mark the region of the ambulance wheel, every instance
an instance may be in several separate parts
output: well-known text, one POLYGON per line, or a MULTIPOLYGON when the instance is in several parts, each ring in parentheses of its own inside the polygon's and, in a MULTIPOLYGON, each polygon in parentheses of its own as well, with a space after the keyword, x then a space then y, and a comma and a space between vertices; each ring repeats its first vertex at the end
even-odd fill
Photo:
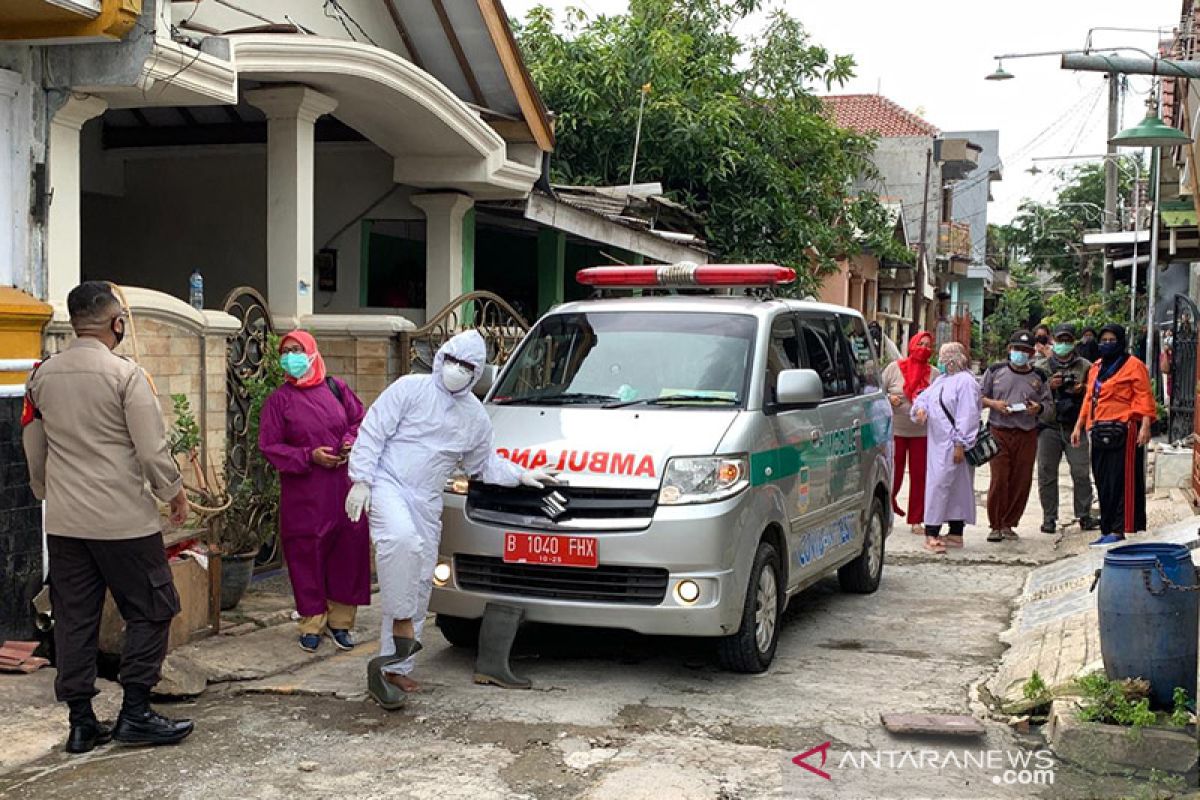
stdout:
POLYGON ((857 558, 838 569, 838 578, 842 591, 866 594, 874 593, 880 584, 883 567, 885 540, 885 523, 884 510, 880 500, 877 496, 873 501, 864 539, 863 551, 857 558))
POLYGON ((481 620, 464 618, 442 614, 437 614, 436 619, 437 626, 446 640, 453 646, 473 649, 477 647, 481 624, 481 620))
POLYGON ((780 561, 775 546, 765 541, 758 545, 750 576, 740 629, 736 634, 720 639, 718 645, 718 661, 724 669, 741 673, 761 673, 767 670, 775 656, 784 593, 780 585, 780 561))

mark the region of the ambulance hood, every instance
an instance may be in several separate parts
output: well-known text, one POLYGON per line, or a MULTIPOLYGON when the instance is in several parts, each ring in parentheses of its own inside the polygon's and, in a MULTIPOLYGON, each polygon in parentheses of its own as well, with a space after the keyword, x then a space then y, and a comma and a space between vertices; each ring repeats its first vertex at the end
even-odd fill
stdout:
POLYGON ((570 485, 601 488, 658 489, 667 460, 676 456, 699 456, 715 454, 723 438, 740 412, 736 410, 691 408, 679 409, 616 409, 489 405, 486 405, 494 425, 496 450, 500 455, 529 468, 559 470, 570 485))

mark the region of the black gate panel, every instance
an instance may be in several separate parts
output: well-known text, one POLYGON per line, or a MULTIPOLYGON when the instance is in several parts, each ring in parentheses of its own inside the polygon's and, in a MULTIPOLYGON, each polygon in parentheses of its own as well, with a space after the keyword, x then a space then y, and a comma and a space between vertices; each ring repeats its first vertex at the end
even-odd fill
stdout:
POLYGON ((274 530, 267 544, 262 547, 256 559, 256 570, 273 569, 283 564, 277 529, 278 505, 277 493, 268 489, 278 478, 258 452, 252 416, 254 401, 250 384, 266 375, 265 359, 269 347, 268 340, 274 332, 273 321, 266 301, 259 292, 247 286, 232 291, 226 298, 223 310, 241 321, 240 330, 229 339, 226 381, 228 407, 227 414, 227 450, 226 467, 228 488, 233 494, 248 480, 254 488, 253 499, 246 508, 238 510, 247 518, 240 523, 260 528, 267 525, 274 530))
POLYGON ((1172 324, 1172 346, 1170 354, 1170 399, 1168 432, 1171 443, 1178 441, 1193 433, 1196 395, 1197 324, 1200 319, 1200 314, 1195 303, 1187 295, 1175 294, 1174 317, 1172 324))

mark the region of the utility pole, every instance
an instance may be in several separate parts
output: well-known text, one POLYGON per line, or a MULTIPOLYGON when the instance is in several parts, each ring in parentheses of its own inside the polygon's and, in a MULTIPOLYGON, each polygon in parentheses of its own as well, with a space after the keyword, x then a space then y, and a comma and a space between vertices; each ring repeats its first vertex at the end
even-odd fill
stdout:
MULTIPOLYGON (((1119 129, 1119 110, 1121 75, 1111 72, 1107 75, 1109 83, 1107 129, 1107 151, 1110 157, 1105 160, 1105 184, 1104 217, 1102 221, 1102 231, 1107 232, 1117 231, 1116 214, 1118 187, 1118 169, 1114 156, 1117 152, 1117 147, 1111 141, 1119 129)), ((1111 291, 1114 281, 1113 267, 1110 262, 1106 261, 1103 268, 1102 288, 1105 293, 1111 291)))
POLYGON ((932 164, 932 148, 928 148, 927 153, 920 230, 919 251, 915 274, 912 316, 912 335, 923 328, 922 321, 923 297, 926 278, 925 273, 925 265, 928 251, 927 244, 928 223, 929 187, 932 164))

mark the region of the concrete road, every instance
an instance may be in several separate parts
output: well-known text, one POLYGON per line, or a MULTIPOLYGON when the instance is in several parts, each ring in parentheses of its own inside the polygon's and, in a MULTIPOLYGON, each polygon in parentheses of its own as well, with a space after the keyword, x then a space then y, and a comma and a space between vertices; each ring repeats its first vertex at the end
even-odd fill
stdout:
POLYGON ((1069 797, 1061 770, 1055 788, 1035 786, 1052 778, 1033 760, 1024 775, 1019 766, 1040 746, 1035 738, 1023 741, 1005 725, 986 721, 986 737, 956 741, 894 737, 881 728, 879 716, 885 712, 970 714, 972 685, 988 675, 1003 648, 996 636, 1010 621, 1009 599, 1019 593, 1024 568, 944 561, 887 565, 882 589, 873 596, 845 595, 829 580, 799 597, 788 610, 776 664, 768 674, 750 677, 719 672, 703 642, 584 631, 526 636, 515 668, 535 681, 532 692, 508 691, 470 684, 472 656, 431 634, 418 674, 429 684, 402 712, 384 713, 361 695, 367 646, 264 681, 237 684, 166 711, 198 719, 197 733, 182 746, 167 750, 133 750, 110 746, 78 759, 54 754, 0 777, 0 795, 14 800, 88 797, 587 798, 968 798, 1069 797), (817 771, 792 764, 792 757, 829 743, 823 765, 820 750, 803 760, 817 771))
MULTIPOLYGON (((914 798, 1156 797, 1156 787, 1081 775, 1039 760, 1040 736, 1019 736, 972 700, 972 687, 993 673, 1004 647, 1000 640, 1029 569, 1085 548, 1092 535, 1068 527, 1055 537, 1036 532, 1041 519, 1035 498, 1022 521, 1020 542, 985 543, 986 527, 968 528, 966 549, 938 558, 925 553, 903 524, 892 534, 882 588, 873 596, 845 595, 828 579, 794 600, 785 618, 776 663, 765 676, 739 676, 718 671, 706 642, 582 630, 531 631, 521 639, 515 669, 535 681, 528 693, 472 685, 472 653, 452 648, 430 627, 417 676, 427 683, 405 710, 388 714, 365 698, 363 676, 379 623, 376 609, 365 610, 360 619, 360 649, 321 660, 288 660, 293 636, 286 626, 199 646, 225 665, 227 674, 196 702, 162 707, 166 713, 198 719, 197 733, 179 748, 146 751, 107 746, 87 756, 36 755, 65 735, 64 713, 50 700, 50 673, 0 679, 0 797, 75 800, 94 797, 167 798, 604 798, 670 800, 677 798, 914 798), (883 730, 878 716, 888 712, 968 714, 984 719, 985 737, 958 741, 893 736, 883 730), (292 664, 273 678, 247 679, 278 671, 271 662, 292 664)), ((1188 509, 1164 496, 1151 502, 1151 519, 1187 517, 1188 509)), ((97 705, 102 714, 115 714, 119 696, 107 683, 97 705)), ((986 490, 986 471, 980 471, 976 489, 986 490)))

